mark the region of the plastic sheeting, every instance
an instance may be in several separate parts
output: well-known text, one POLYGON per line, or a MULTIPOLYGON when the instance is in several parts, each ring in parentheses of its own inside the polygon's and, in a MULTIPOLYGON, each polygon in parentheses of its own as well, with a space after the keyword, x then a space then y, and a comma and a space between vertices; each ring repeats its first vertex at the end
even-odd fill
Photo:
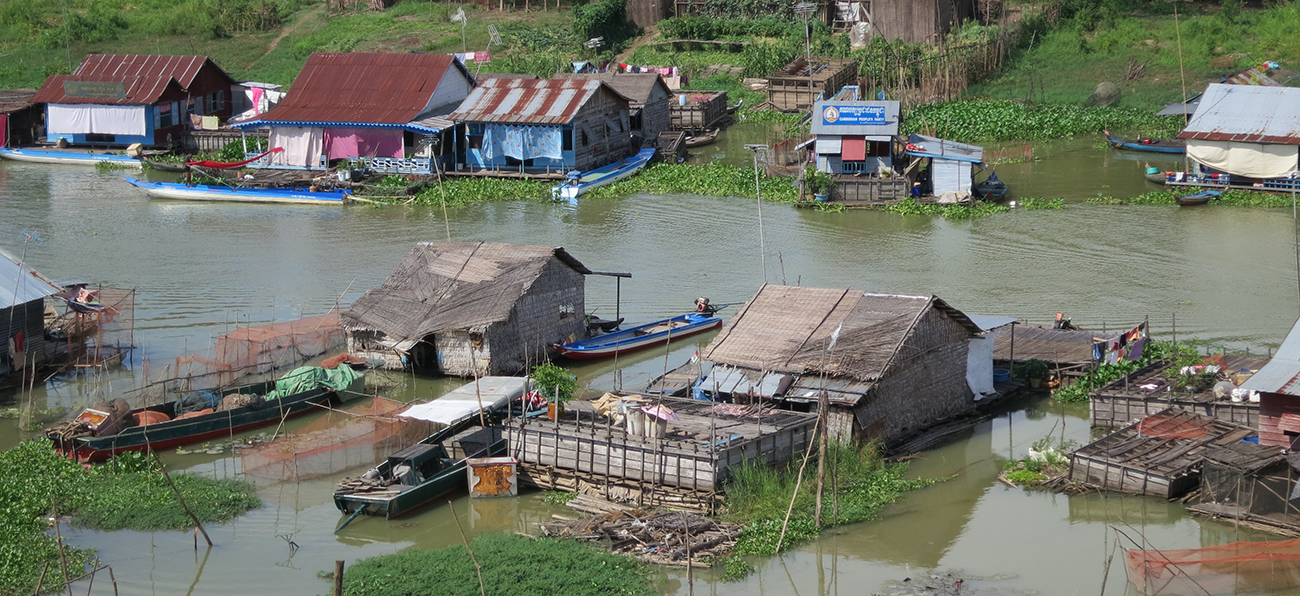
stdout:
POLYGON ((47 119, 48 135, 69 134, 102 134, 143 136, 147 133, 145 111, 145 106, 138 105, 62 104, 48 104, 47 109, 47 119))
POLYGON ((539 158, 563 159, 563 133, 559 126, 531 126, 494 124, 486 126, 483 144, 484 156, 488 159, 501 155, 521 160, 539 158))
POLYGON ((265 400, 274 400, 282 397, 286 397, 321 387, 340 392, 347 390, 355 381, 364 376, 345 364, 340 364, 336 369, 326 369, 314 366, 305 366, 294 369, 276 381, 276 389, 270 392, 265 396, 265 400))
POLYGON ((323 132, 324 150, 329 159, 341 159, 363 157, 386 157, 399 159, 404 157, 403 131, 398 129, 332 128, 326 128, 323 132))
POLYGON ((273 127, 270 134, 269 147, 280 147, 285 150, 272 156, 271 163, 275 165, 283 165, 307 167, 317 167, 321 156, 324 152, 324 138, 323 129, 319 128, 289 127, 273 127))
POLYGON ((510 401, 523 396, 526 382, 524 377, 510 377, 491 376, 482 378, 476 383, 470 383, 448 393, 430 402, 413 406, 398 416, 444 424, 451 424, 469 416, 478 414, 481 405, 483 410, 489 410, 505 407, 510 401))
POLYGON ((967 370, 967 382, 977 399, 995 392, 993 377, 993 352, 997 331, 989 331, 982 337, 971 339, 969 343, 967 370))
POLYGON ((1187 156, 1193 160, 1215 170, 1249 178, 1281 178, 1297 170, 1299 152, 1296 145, 1267 144, 1198 140, 1188 139, 1187 144, 1187 156))

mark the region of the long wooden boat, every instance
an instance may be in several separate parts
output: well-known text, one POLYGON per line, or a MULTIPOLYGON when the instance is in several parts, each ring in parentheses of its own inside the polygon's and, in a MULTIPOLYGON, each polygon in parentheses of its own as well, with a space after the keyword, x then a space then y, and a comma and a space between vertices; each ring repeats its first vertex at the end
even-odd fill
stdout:
POLYGON ((682 338, 720 327, 723 323, 722 319, 708 314, 691 313, 582 340, 551 345, 562 356, 577 359, 588 359, 601 358, 634 351, 666 343, 672 339, 682 338))
POLYGON ((1195 193, 1184 195, 1177 195, 1175 198, 1176 202, 1180 207, 1205 205, 1213 199, 1218 199, 1222 191, 1216 190, 1203 190, 1195 193))
POLYGON ((146 159, 142 160, 152 169, 160 171, 179 173, 186 171, 186 165, 183 163, 164 162, 155 160, 146 159))
POLYGON ((557 200, 563 199, 572 202, 576 201, 577 197, 593 189, 608 185, 630 177, 644 168, 655 154, 655 148, 651 146, 643 149, 632 157, 580 174, 571 174, 571 178, 553 188, 552 197, 557 200))
POLYGON ((125 181, 144 191, 153 198, 181 200, 291 204, 336 205, 341 204, 350 198, 350 192, 345 190, 337 191, 313 191, 306 189, 282 189, 238 188, 210 185, 196 185, 188 186, 182 183, 150 182, 126 176, 125 181))
POLYGON ((0 147, 0 158, 16 161, 34 163, 73 165, 95 165, 100 162, 106 162, 132 168, 141 168, 143 162, 139 159, 130 156, 107 153, 98 153, 78 151, 27 149, 22 148, 0 147))
POLYGON ((221 398, 239 394, 260 396, 251 404, 224 411, 217 411, 189 417, 180 418, 183 398, 160 404, 132 410, 132 415, 150 412, 165 414, 171 420, 140 426, 132 426, 106 436, 83 436, 66 439, 54 432, 46 432, 58 452, 84 463, 102 461, 123 452, 159 450, 231 436, 236 433, 272 424, 307 413, 314 408, 333 399, 344 401, 351 396, 363 394, 364 375, 359 375, 346 390, 336 390, 320 385, 307 390, 269 400, 260 398, 277 389, 277 381, 228 388, 220 391, 221 398))
POLYGON ((1186 154, 1186 141, 1182 139, 1126 139, 1113 136, 1107 131, 1102 131, 1109 145, 1117 149, 1169 154, 1186 154))
POLYGON ((410 512, 449 492, 467 486, 468 459, 501 455, 506 452, 506 442, 499 427, 481 427, 480 410, 495 421, 507 413, 513 402, 523 396, 528 381, 521 377, 493 377, 489 376, 463 386, 427 403, 414 406, 398 416, 445 425, 435 433, 415 444, 394 453, 359 478, 345 478, 334 493, 335 506, 343 513, 352 515, 337 528, 342 529, 360 514, 382 515, 390 519, 410 512))
POLYGON ((719 133, 719 129, 713 129, 698 135, 687 134, 684 142, 687 147, 694 147, 706 145, 713 143, 716 139, 719 133))

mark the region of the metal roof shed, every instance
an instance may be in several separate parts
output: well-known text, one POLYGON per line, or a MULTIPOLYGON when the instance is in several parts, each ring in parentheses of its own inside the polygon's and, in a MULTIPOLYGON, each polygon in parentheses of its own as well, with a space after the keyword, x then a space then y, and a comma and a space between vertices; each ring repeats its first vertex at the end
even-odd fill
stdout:
POLYGON ((1187 153, 1190 158, 1212 169, 1249 178, 1280 178, 1297 171, 1300 141, 1300 88, 1241 85, 1212 84, 1207 89, 1189 123, 1177 138, 1187 139, 1187 153))
POLYGON ((937 138, 913 133, 909 136, 906 153, 912 156, 931 159, 930 170, 934 196, 938 196, 948 192, 971 192, 973 180, 973 164, 981 163, 983 152, 982 147, 937 138))

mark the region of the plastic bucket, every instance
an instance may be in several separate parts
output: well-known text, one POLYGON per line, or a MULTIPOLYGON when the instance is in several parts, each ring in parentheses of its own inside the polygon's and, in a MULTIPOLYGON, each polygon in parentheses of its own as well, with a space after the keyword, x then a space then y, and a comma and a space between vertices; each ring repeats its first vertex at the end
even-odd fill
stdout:
POLYGON ((1007 382, 1010 378, 1010 370, 1003 368, 993 368, 993 378, 994 382, 1007 382))

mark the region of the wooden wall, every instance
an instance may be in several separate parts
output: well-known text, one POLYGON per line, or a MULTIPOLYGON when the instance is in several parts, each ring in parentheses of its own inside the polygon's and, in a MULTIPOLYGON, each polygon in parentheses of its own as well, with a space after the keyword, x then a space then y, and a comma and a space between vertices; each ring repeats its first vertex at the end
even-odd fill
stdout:
POLYGON ((34 362, 39 365, 44 363, 51 356, 47 351, 47 345, 44 339, 44 298, 0 310, 0 373, 10 372, 13 363, 9 354, 9 341, 19 332, 23 332, 27 358, 25 366, 31 367, 34 362))
POLYGON ((1184 399, 1144 399, 1138 396, 1131 396, 1100 393, 1094 395, 1090 401, 1090 421, 1092 426, 1119 428, 1126 426, 1171 407, 1175 407, 1253 428, 1258 428, 1259 422, 1260 404, 1248 402, 1217 401, 1213 402, 1201 402, 1184 399))
POLYGON ((658 22, 664 18, 666 11, 665 0, 627 0, 626 9, 628 19, 639 27, 645 28, 658 22))
POLYGON ((1276 393, 1261 393, 1258 427, 1260 444, 1278 446, 1294 449, 1300 446, 1300 434, 1293 432, 1288 434, 1282 427, 1282 415, 1287 414, 1300 416, 1300 398, 1276 393))
POLYGON ((565 341, 571 336, 582 337, 586 330, 583 320, 585 313, 585 277, 555 257, 551 257, 525 293, 515 304, 507 321, 489 328, 485 343, 491 347, 490 370, 487 374, 519 374, 546 360, 548 345, 565 341))
POLYGON ((628 155, 631 144, 630 135, 630 122, 627 102, 617 97, 611 92, 603 88, 601 92, 595 93, 589 101, 580 108, 573 121, 575 162, 574 168, 583 171, 594 169, 621 159, 628 155), (622 130, 611 129, 609 122, 618 122, 622 130), (581 140, 584 130, 589 141, 584 145, 581 140))

